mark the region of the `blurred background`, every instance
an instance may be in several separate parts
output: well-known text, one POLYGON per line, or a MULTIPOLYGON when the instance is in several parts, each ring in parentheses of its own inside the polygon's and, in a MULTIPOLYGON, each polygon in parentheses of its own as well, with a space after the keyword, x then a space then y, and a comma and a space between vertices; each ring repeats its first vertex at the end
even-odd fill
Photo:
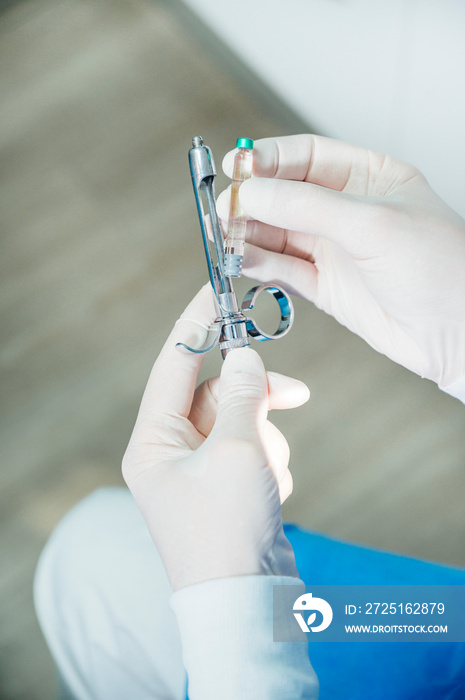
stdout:
MULTIPOLYGON (((73 504, 100 485, 121 485, 120 464, 149 370, 177 316, 207 278, 186 155, 194 135, 201 134, 214 151, 218 168, 239 135, 254 138, 311 130, 391 153, 420 167, 443 198, 464 215, 463 184, 465 101, 465 6, 458 0, 435 3, 431 0, 287 0, 284 10, 276 0, 249 2, 114 0, 22 0, 0 3, 0 183, 2 244, 0 288, 2 402, 0 484, 0 699, 54 698, 54 669, 32 611, 32 577, 39 553, 54 525, 73 504)), ((295 489, 285 508, 285 519, 340 538, 461 567, 465 566, 465 409, 459 402, 379 355, 323 313, 297 299, 295 328, 283 341, 259 346, 267 368, 301 378, 311 387, 312 400, 303 408, 271 416, 290 441, 295 489)), ((219 352, 207 356, 201 377, 219 373, 219 352)), ((217 192, 229 183, 220 172, 217 192)))

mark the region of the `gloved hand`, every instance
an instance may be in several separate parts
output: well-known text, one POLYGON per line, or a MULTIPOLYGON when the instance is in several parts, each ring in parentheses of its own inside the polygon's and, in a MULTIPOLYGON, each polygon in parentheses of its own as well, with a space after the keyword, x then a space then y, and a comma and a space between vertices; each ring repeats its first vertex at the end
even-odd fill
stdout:
MULTIPOLYGON (((291 292, 310 300, 388 357, 445 388, 465 376, 465 221, 435 194, 419 171, 409 165, 381 154, 322 137, 301 135, 255 141, 253 176, 240 187, 240 205, 249 217, 244 270, 248 276, 261 281, 276 281, 291 292)), ((230 195, 227 191, 218 198, 219 217, 227 221, 230 195)), ((232 176, 233 156, 232 152, 226 155, 223 165, 226 174, 232 176)))
POLYGON ((266 419, 269 408, 295 408, 309 399, 308 389, 302 382, 272 373, 266 374, 258 354, 249 348, 232 350, 224 361, 220 377, 205 382, 195 389, 196 380, 203 356, 185 353, 176 348, 177 341, 199 348, 205 340, 208 328, 216 316, 210 284, 206 285, 189 305, 175 326, 155 364, 145 390, 136 424, 123 460, 123 475, 143 515, 163 561, 174 590, 210 579, 243 575, 266 574, 297 576, 293 551, 283 532, 280 503, 292 492, 292 479, 288 468, 289 450, 285 437, 266 419))

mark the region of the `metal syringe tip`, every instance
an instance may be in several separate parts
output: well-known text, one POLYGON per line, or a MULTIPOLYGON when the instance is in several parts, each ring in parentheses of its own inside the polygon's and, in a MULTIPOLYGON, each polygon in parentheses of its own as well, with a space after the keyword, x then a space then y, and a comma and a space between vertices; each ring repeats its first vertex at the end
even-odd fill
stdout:
POLYGON ((203 146, 203 138, 200 136, 196 136, 192 138, 192 143, 194 147, 199 146, 203 146))

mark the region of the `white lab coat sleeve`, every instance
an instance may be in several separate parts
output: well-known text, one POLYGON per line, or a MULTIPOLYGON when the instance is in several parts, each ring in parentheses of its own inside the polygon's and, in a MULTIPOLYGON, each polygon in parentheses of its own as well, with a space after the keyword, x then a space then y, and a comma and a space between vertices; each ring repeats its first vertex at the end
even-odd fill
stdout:
POLYGON ((173 594, 170 604, 176 615, 181 634, 184 664, 188 675, 188 700, 257 700, 316 700, 318 696, 318 681, 309 660, 307 643, 273 642, 273 586, 278 584, 304 586, 298 578, 274 576, 246 576, 214 580, 187 587, 173 594))
POLYGON ((463 403, 465 403, 465 375, 450 386, 446 387, 440 387, 444 392, 458 399, 463 403))

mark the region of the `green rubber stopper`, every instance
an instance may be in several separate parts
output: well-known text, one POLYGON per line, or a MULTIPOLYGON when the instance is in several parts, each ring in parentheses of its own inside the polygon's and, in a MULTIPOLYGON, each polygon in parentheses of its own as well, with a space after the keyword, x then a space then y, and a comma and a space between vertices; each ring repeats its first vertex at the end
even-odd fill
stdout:
POLYGON ((253 148, 253 140, 248 138, 238 138, 236 144, 236 148, 254 149, 253 148))

